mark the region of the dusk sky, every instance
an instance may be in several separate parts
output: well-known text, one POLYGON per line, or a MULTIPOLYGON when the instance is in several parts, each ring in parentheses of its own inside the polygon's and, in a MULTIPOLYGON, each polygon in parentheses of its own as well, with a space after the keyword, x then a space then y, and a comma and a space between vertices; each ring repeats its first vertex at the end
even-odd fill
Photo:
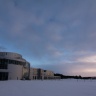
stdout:
POLYGON ((34 67, 46 69, 51 70, 57 73, 60 73, 66 75, 71 75, 92 76, 96 76, 96 0, 0 0, 0 51, 16 52, 17 53, 21 54, 26 60, 30 62, 32 67, 34 67))

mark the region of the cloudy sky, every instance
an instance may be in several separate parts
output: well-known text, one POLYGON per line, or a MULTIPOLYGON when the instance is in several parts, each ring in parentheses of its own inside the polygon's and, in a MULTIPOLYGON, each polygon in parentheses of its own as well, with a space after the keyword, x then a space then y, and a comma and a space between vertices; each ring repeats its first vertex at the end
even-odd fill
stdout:
POLYGON ((32 67, 42 68, 52 70, 57 73, 61 73, 65 75, 71 75, 92 76, 96 76, 96 0, 0 0, 0 51, 16 52, 17 53, 22 54, 25 59, 30 62, 32 67))

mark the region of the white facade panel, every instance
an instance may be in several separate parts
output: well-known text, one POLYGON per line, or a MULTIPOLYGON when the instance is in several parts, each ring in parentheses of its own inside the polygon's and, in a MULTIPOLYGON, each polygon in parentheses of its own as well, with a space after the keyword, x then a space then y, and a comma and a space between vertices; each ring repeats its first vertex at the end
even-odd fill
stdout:
POLYGON ((9 64, 8 67, 8 75, 9 73, 8 79, 12 80, 10 79, 14 80, 18 79, 16 80, 20 79, 18 80, 22 79, 23 74, 22 69, 23 71, 23 67, 21 65, 17 65, 9 64))

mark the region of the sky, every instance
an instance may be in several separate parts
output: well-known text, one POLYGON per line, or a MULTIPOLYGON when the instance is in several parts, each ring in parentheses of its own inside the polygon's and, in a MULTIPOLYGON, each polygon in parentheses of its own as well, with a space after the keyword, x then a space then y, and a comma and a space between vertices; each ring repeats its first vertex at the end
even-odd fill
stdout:
POLYGON ((96 0, 0 0, 0 51, 13 52, 19 53, 20 54, 28 61, 29 61, 32 67, 41 68, 54 71, 56 73, 60 73, 66 75, 71 75, 92 76, 96 76, 96 0))

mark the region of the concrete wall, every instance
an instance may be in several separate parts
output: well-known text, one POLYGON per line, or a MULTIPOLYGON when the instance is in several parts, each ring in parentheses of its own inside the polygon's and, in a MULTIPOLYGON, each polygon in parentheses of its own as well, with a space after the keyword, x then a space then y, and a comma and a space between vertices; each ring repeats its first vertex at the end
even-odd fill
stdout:
POLYGON ((20 65, 8 64, 8 72, 9 74, 8 79, 11 80, 17 80, 18 78, 18 80, 22 79, 23 73, 23 66, 20 65))
POLYGON ((30 77, 29 77, 32 81, 33 77, 33 70, 34 69, 30 68, 30 77))

